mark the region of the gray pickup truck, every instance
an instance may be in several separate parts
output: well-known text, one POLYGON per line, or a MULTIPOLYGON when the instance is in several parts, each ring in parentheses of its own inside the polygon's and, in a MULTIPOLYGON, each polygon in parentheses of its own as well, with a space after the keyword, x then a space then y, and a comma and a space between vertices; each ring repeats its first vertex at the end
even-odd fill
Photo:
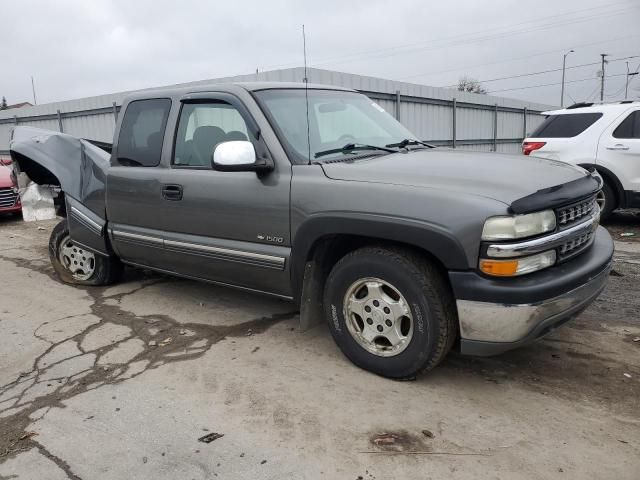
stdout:
POLYGON ((597 174, 566 164, 539 158, 450 150, 426 145, 368 97, 350 90, 317 85, 277 83, 246 83, 154 90, 128 96, 121 107, 113 145, 100 148, 91 142, 63 134, 26 127, 15 127, 10 150, 17 167, 38 184, 58 185, 60 221, 50 239, 50 259, 62 282, 85 285, 104 285, 118 280, 124 264, 282 297, 299 304, 303 329, 325 320, 340 349, 355 365, 390 378, 410 378, 437 365, 455 345, 463 354, 491 356, 541 337, 584 310, 604 288, 612 265, 613 241, 600 225, 596 196, 603 183, 597 174))

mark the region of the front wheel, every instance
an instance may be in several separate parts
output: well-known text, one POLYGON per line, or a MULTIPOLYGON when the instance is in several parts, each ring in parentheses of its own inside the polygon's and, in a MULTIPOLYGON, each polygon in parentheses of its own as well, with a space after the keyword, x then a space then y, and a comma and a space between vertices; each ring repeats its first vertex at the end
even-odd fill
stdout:
POLYGON ((336 342, 344 354, 356 365, 379 375, 396 379, 411 378, 436 366, 448 353, 457 335, 457 323, 452 293, 435 265, 419 255, 402 249, 367 247, 348 254, 335 265, 330 274, 325 289, 324 305, 329 327, 336 342))
POLYGON ((50 237, 49 248, 50 260, 57 274, 62 281, 69 284, 98 286, 112 284, 120 278, 123 268, 122 263, 115 257, 99 255, 74 243, 71 239, 68 228, 67 221, 63 220, 55 226, 50 237))

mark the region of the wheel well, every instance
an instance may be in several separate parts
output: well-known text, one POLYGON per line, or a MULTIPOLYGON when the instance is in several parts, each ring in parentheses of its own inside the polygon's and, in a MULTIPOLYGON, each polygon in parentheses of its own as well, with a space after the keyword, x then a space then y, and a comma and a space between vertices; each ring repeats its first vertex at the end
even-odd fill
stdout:
POLYGON ((356 235, 346 234, 338 234, 336 235, 327 235, 316 240, 314 243, 307 256, 306 261, 312 260, 320 253, 323 266, 329 271, 342 258, 349 253, 365 246, 375 246, 409 250, 416 254, 423 256, 436 265, 440 271, 446 273, 446 269, 440 260, 430 252, 423 249, 407 243, 356 235))
POLYGON ((624 190, 621 183, 614 173, 604 167, 593 164, 581 164, 580 167, 587 169, 594 168, 603 178, 603 179, 612 189, 616 198, 616 207, 623 207, 625 197, 624 194, 624 190))
POLYGON ((54 187, 58 187, 58 194, 54 196, 54 205, 58 216, 66 217, 66 203, 64 199, 64 192, 60 188, 61 184, 58 178, 49 170, 38 163, 23 155, 16 152, 11 152, 13 160, 18 166, 19 172, 26 174, 29 179, 39 185, 54 187))
POLYGON ((323 300, 326 281, 334 265, 347 254, 365 246, 373 246, 405 251, 426 259, 432 263, 440 274, 446 285, 453 294, 446 268, 440 260, 429 251, 411 244, 389 240, 349 234, 325 235, 316 240, 307 255, 303 283, 300 294, 301 316, 301 327, 303 331, 323 321, 324 317, 323 308, 323 300))
POLYGON ((306 274, 300 293, 301 304, 308 300, 309 295, 313 295, 318 303, 322 303, 325 283, 333 267, 338 261, 351 252, 366 246, 373 246, 390 248, 407 251, 425 258, 434 264, 445 280, 449 284, 447 270, 440 260, 430 252, 410 244, 384 239, 348 234, 334 234, 321 237, 315 241, 306 258, 305 265, 311 265, 312 273, 309 277, 308 285, 303 284, 308 282, 306 274), (313 292, 309 292, 310 286, 313 292))
POLYGON ((12 152, 13 159, 18 164, 20 172, 24 172, 31 180, 39 185, 48 185, 59 186, 61 185, 59 179, 49 170, 38 163, 23 155, 16 152, 12 152))

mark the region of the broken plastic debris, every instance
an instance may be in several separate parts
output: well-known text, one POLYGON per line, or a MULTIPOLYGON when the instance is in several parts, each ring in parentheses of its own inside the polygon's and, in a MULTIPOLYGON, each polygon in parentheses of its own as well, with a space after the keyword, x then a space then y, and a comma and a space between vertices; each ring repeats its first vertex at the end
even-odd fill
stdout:
POLYGON ((211 433, 203 436, 199 438, 198 437, 198 441, 205 443, 210 443, 224 436, 224 434, 216 433, 217 432, 213 432, 211 433))
POLYGON ((160 346, 165 346, 171 343, 172 342, 172 338, 170 336, 159 343, 160 346))
POLYGON ((632 378, 632 375, 628 373, 624 373, 623 375, 627 378, 632 378))
POLYGON ((640 337, 635 337, 633 340, 633 342, 640 342, 640 337))
POLYGON ((624 232, 619 234, 621 235, 619 236, 624 237, 630 237, 635 236, 635 233, 633 232, 624 232))
MULTIPOLYGON (((20 188, 20 195, 22 207, 23 220, 26 222, 33 221, 50 220, 55 219, 56 215, 55 210, 52 192, 49 187, 41 186, 35 183, 31 182, 23 188, 20 188)), ((21 184, 27 183, 21 179, 21 184)), ((42 227, 38 227, 38 230, 45 229, 42 227)))
POLYGON ((388 445, 395 444, 398 437, 395 435, 391 433, 385 433, 379 435, 375 438, 373 439, 373 443, 378 446, 381 445, 388 445))

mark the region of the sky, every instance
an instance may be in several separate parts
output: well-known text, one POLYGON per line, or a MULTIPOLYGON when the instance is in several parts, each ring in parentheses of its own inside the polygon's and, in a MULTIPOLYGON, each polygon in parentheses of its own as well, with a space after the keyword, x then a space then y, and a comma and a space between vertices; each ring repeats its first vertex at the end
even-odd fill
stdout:
MULTIPOLYGON (((220 77, 299 66, 303 64, 301 24, 305 24, 308 66, 435 86, 453 86, 463 74, 478 79, 491 94, 553 105, 559 105, 563 54, 574 49, 567 57, 565 102, 599 100, 600 53, 607 53, 609 62, 605 68, 605 101, 623 100, 627 60, 631 71, 640 71, 640 0, 538 0, 531 2, 508 0, 478 2, 473 0, 442 1, 412 0, 261 0, 250 1, 144 0, 3 0, 1 12, 2 22, 0 96, 5 96, 9 104, 25 101, 33 102, 30 76, 34 77, 38 103, 42 103, 220 77)), ((640 75, 630 77, 629 98, 640 98, 640 75)))

